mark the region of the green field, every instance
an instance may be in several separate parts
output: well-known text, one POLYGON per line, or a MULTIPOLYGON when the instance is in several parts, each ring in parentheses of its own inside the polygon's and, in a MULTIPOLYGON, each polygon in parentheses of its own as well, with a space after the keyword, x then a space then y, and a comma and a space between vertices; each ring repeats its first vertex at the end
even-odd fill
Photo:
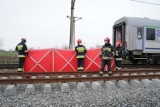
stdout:
POLYGON ((17 58, 18 53, 15 51, 0 51, 0 64, 10 64, 14 63, 12 64, 18 63, 18 56, 17 58))

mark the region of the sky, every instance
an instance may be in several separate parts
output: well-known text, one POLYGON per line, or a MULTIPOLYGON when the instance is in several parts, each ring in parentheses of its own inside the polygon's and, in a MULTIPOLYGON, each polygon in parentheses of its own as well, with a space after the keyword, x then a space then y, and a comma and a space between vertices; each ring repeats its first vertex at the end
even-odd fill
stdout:
MULTIPOLYGON (((69 47, 70 25, 70 19, 65 16, 70 16, 71 0, 0 0, 0 38, 1 44, 4 44, 0 48, 6 50, 14 50, 16 45, 21 41, 21 38, 27 38, 27 43, 28 48, 39 49, 58 48, 69 47)), ((115 21, 124 16, 129 17, 145 17, 153 19, 160 19, 160 5, 155 5, 137 2, 129 0, 75 0, 74 17, 82 17, 82 19, 75 22, 75 40, 82 39, 83 43, 87 49, 94 48, 98 45, 104 45, 104 37, 110 37, 112 40, 112 28, 115 21)), ((155 3, 160 4, 160 0, 142 0, 140 1, 155 3)))

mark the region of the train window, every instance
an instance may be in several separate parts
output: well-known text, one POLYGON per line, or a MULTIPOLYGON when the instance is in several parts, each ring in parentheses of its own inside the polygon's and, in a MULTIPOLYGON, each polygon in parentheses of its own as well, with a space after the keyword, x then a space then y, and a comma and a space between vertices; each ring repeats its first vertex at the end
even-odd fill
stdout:
POLYGON ((137 29, 137 39, 142 39, 142 29, 143 28, 139 27, 137 29))
POLYGON ((146 31, 147 29, 146 36, 146 40, 155 40, 155 29, 153 28, 147 28, 146 31))

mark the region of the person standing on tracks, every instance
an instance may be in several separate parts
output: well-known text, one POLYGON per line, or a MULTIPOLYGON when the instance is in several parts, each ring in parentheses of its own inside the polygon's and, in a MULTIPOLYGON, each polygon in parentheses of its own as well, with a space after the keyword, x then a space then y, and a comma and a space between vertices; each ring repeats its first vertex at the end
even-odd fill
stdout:
POLYGON ((122 58, 122 50, 123 52, 122 47, 122 43, 118 41, 116 44, 115 53, 115 60, 116 70, 121 70, 121 66, 122 58))
POLYGON ((111 57, 114 56, 114 52, 113 47, 110 43, 110 40, 107 36, 104 40, 105 44, 102 46, 100 56, 101 64, 100 73, 99 71, 99 76, 103 76, 104 70, 106 63, 108 66, 108 75, 112 75, 111 64, 111 57))
POLYGON ((84 45, 82 45, 82 41, 83 40, 79 39, 77 41, 77 46, 75 48, 76 53, 76 57, 78 61, 78 71, 83 71, 84 69, 84 61, 85 55, 87 52, 87 51, 84 45))
POLYGON ((17 45, 15 49, 18 53, 19 63, 17 72, 23 72, 23 68, 26 56, 29 56, 28 53, 27 47, 25 43, 26 43, 26 39, 24 38, 22 38, 20 43, 17 45))

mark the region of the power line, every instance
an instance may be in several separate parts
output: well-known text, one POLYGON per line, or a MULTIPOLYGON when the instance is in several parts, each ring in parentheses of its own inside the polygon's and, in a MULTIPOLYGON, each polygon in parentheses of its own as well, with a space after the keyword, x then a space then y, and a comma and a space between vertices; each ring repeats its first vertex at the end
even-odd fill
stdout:
POLYGON ((131 1, 143 3, 147 4, 156 5, 160 5, 160 4, 156 3, 147 2, 135 0, 129 0, 131 1))

